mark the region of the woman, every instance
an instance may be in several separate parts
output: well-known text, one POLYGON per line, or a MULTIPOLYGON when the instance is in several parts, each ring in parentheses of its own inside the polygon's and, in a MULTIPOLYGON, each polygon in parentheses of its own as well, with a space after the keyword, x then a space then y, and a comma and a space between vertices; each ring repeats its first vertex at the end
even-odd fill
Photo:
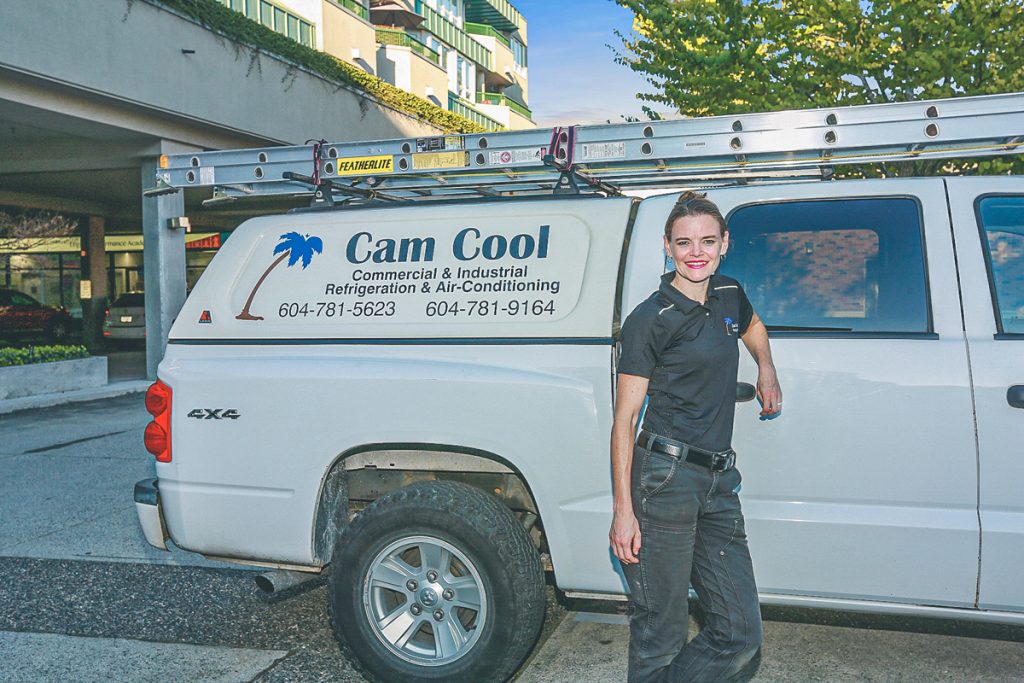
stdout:
POLYGON ((622 564, 631 590, 629 682, 719 681, 736 673, 757 652, 762 636, 759 604, 738 496, 740 479, 731 445, 739 353, 737 339, 741 339, 759 366, 757 389, 764 417, 779 412, 782 399, 766 331, 737 281, 715 274, 728 249, 728 230, 719 209, 705 195, 687 192, 680 197, 666 221, 664 247, 675 268, 662 277, 660 288, 632 312, 624 324, 611 448, 615 512, 609 538, 614 552, 622 564), (703 630, 688 644, 688 588, 692 582, 707 620, 703 630), (645 398, 649 399, 641 431, 636 435, 637 421, 645 398))

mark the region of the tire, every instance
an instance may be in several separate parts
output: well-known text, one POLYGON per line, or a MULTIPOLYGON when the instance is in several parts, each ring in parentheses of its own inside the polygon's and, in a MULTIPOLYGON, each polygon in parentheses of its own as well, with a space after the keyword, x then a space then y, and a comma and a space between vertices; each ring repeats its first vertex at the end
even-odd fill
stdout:
POLYGON ((48 325, 46 331, 46 335, 48 339, 54 342, 64 342, 68 337, 68 326, 63 320, 55 320, 48 325))
POLYGON ((465 484, 438 481, 415 484, 380 497, 358 515, 338 537, 329 575, 329 604, 332 626, 336 637, 373 679, 384 682, 443 681, 450 683, 476 683, 507 680, 522 663, 538 639, 545 612, 544 576, 539 556, 522 525, 505 505, 490 495, 465 484))

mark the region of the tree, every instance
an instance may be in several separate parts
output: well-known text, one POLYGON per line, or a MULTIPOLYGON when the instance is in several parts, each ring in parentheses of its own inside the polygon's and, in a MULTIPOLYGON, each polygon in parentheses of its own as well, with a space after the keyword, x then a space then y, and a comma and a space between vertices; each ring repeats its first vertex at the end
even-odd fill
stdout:
POLYGON ((301 260, 303 270, 309 266, 314 254, 322 253, 323 245, 322 240, 318 237, 306 235, 305 236, 293 231, 280 236, 280 241, 273 250, 273 254, 281 254, 278 258, 273 261, 256 283, 248 298, 242 311, 235 317, 240 320, 263 320, 262 316, 255 316, 250 313, 250 308, 257 291, 272 270, 288 257, 287 267, 291 267, 301 260))
MULTIPOLYGON (((881 0, 874 2, 849 0, 615 0, 618 4, 634 13, 634 36, 620 35, 625 51, 616 51, 617 61, 644 75, 659 92, 637 95, 641 100, 674 106, 684 115, 701 116, 824 106, 838 106, 1024 91, 1024 0, 881 0)), ((995 172, 1024 169, 1020 160, 998 159, 960 165, 959 170, 995 172)), ((917 172, 931 172, 944 162, 928 162, 915 168, 917 172)))
POLYGON ((15 213, 0 210, 0 243, 9 248, 20 251, 28 251, 44 243, 46 238, 64 237, 74 233, 78 226, 77 221, 60 214, 52 212, 42 212, 22 211, 15 213))

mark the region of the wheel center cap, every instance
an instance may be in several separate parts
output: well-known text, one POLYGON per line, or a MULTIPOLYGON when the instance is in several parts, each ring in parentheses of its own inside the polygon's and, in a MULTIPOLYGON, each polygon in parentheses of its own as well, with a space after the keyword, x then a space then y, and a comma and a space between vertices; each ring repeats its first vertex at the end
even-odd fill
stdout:
POLYGON ((428 587, 421 589, 419 599, 422 604, 427 607, 431 607, 437 604, 438 600, 438 594, 432 589, 428 587))

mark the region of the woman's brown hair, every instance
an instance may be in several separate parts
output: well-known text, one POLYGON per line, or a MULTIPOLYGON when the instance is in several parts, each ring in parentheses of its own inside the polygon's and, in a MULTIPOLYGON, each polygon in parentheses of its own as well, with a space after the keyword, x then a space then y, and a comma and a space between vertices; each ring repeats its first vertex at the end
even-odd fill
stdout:
POLYGON ((707 198, 705 193, 699 193, 692 191, 686 191, 681 194, 669 215, 665 225, 665 237, 670 240, 672 227, 676 220, 682 217, 691 216, 707 215, 712 217, 718 222, 721 234, 724 238, 727 227, 725 220, 716 204, 707 198))

